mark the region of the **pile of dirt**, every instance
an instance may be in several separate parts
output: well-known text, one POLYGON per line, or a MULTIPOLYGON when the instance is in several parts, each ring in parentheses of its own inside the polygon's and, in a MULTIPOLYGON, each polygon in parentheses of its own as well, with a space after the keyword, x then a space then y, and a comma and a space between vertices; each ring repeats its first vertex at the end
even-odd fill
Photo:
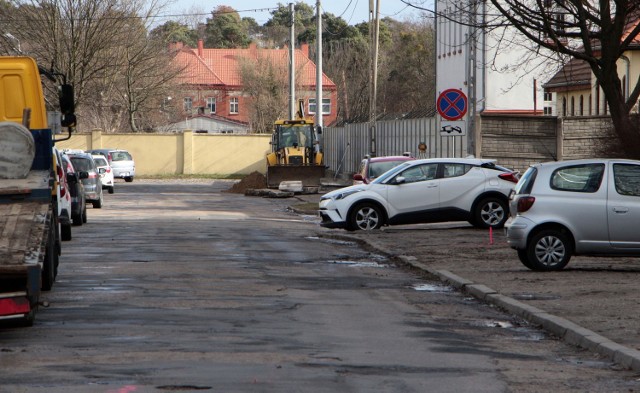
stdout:
POLYGON ((267 187, 266 177, 262 174, 256 171, 254 171, 245 177, 240 181, 234 184, 230 189, 226 190, 226 192, 233 193, 238 193, 243 194, 249 189, 262 189, 267 187))

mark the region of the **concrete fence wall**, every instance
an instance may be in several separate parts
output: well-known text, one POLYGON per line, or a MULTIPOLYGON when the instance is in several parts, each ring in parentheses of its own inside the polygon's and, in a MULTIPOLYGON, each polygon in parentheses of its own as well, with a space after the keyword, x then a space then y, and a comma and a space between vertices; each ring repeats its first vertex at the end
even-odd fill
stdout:
POLYGON ((179 134, 150 134, 142 133, 114 134, 92 131, 91 133, 75 134, 69 140, 56 142, 58 149, 77 149, 86 150, 102 148, 121 148, 129 151, 136 162, 136 175, 191 174, 245 175, 255 171, 266 173, 266 155, 270 148, 270 135, 197 134, 189 131, 179 134))
MULTIPOLYGON (((107 134, 97 130, 90 133, 76 134, 69 140, 57 142, 56 146, 61 149, 67 148, 87 150, 101 148, 120 148, 128 150, 135 158, 137 175, 191 174, 244 175, 254 172, 266 173, 266 155, 270 150, 270 135, 262 134, 237 135, 231 134, 197 134, 187 130, 181 134, 107 134)), ((607 117, 585 117, 563 118, 531 116, 482 115, 477 121, 478 131, 475 136, 475 153, 477 157, 498 159, 499 164, 523 172, 533 163, 548 161, 595 157, 604 140, 611 137, 611 120, 607 117)), ((419 158, 450 157, 463 157, 467 155, 467 136, 440 136, 436 118, 414 119, 377 122, 375 129, 376 155, 394 155, 409 152, 419 158), (427 150, 421 151, 417 148, 422 142, 427 150)), ((348 178, 358 169, 359 163, 370 150, 370 132, 368 122, 339 127, 326 127, 323 132, 325 159, 329 176, 348 178)))

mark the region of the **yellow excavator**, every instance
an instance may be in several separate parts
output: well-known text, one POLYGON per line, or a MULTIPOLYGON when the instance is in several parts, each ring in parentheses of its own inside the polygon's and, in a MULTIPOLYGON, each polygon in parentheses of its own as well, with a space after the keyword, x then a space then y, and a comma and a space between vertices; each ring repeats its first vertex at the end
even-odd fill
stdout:
POLYGON ((267 187, 272 188, 278 188, 283 181, 300 181, 303 187, 319 187, 321 178, 325 177, 325 168, 321 140, 321 130, 316 130, 313 119, 304 117, 303 108, 303 101, 299 100, 298 104, 299 108, 296 119, 290 120, 275 120, 271 143, 271 152, 267 154, 267 187))

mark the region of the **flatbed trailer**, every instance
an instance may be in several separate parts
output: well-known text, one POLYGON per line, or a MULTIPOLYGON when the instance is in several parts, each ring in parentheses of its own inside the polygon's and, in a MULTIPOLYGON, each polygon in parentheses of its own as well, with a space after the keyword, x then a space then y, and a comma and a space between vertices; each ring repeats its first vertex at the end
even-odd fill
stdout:
POLYGON ((27 325, 32 325, 40 299, 41 290, 50 290, 54 280, 58 261, 55 245, 55 224, 53 208, 51 200, 50 173, 46 170, 31 171, 26 179, 0 179, 0 320, 17 319, 27 325))

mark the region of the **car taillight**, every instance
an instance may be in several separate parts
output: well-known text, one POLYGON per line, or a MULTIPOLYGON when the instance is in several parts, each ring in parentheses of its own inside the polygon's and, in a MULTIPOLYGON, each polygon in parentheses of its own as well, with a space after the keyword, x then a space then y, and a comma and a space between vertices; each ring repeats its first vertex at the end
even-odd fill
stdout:
POLYGON ((507 181, 514 182, 512 183, 517 183, 519 179, 518 178, 515 172, 512 172, 508 173, 503 173, 497 176, 500 178, 507 181))
POLYGON ((518 199, 517 206, 517 211, 518 213, 522 213, 527 211, 531 208, 535 201, 535 197, 531 196, 527 196, 529 197, 522 197, 518 199))
POLYGON ((66 193, 66 189, 64 185, 64 174, 61 167, 57 167, 57 171, 60 184, 60 196, 63 197, 64 197, 66 193))
POLYGON ((106 173, 110 173, 111 172, 111 168, 109 167, 107 168, 106 169, 106 173))

